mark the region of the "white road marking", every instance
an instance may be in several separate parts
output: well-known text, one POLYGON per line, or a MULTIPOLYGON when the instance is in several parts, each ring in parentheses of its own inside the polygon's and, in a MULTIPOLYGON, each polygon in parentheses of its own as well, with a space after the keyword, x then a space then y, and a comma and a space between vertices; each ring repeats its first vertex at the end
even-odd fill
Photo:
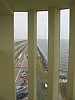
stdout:
MULTIPOLYGON (((19 74, 21 70, 21 67, 20 69, 15 80, 15 83, 17 81, 19 74)), ((24 54, 24 59, 21 66, 22 67, 25 60, 25 52, 24 54)), ((22 53, 21 54, 22 56, 22 53)))
POLYGON ((20 69, 15 80, 15 83, 17 81, 19 74, 21 70, 21 67, 20 69))
POLYGON ((22 55, 23 51, 19 56, 18 58, 20 59, 22 55))

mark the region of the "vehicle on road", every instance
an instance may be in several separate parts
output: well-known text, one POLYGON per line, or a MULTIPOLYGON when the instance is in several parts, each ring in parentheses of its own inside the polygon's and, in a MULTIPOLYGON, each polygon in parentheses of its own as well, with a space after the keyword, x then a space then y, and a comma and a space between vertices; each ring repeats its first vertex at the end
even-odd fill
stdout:
POLYGON ((20 73, 24 73, 25 72, 24 68, 20 73))
POLYGON ((19 73, 27 73, 28 75, 28 68, 24 69, 19 73))
POLYGON ((27 90, 26 89, 26 87, 24 86, 16 86, 16 92, 23 91, 27 90))
POLYGON ((29 84, 28 83, 28 76, 26 76, 23 78, 25 85, 29 84))
POLYGON ((26 91, 20 91, 16 92, 16 100, 20 100, 28 96, 28 90, 24 90, 26 91))
POLYGON ((23 70, 20 74, 20 78, 22 78, 26 76, 28 74, 24 71, 23 70))
POLYGON ((28 76, 25 76, 24 79, 25 80, 27 81, 28 80, 28 76))

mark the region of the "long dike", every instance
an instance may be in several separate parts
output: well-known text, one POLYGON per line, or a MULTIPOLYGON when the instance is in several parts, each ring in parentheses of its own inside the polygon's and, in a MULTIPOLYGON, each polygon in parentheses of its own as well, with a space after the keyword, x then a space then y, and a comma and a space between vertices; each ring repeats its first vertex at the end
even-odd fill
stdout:
MULTIPOLYGON (((59 74, 59 85, 58 83, 59 87, 59 90, 62 97, 62 100, 64 100, 66 96, 67 88, 67 81, 68 75, 66 71, 65 73, 67 74, 59 74)), ((37 48, 38 54, 41 59, 43 63, 44 71, 47 71, 48 74, 48 63, 46 59, 41 51, 37 45, 37 48)), ((60 70, 59 69, 59 73, 61 71, 62 72, 64 71, 60 70)))
MULTIPOLYGON (((41 56, 42 59, 41 59, 43 63, 43 67, 45 67, 47 71, 48 66, 48 62, 45 57, 37 45, 38 55, 41 56)), ((65 72, 67 74, 59 74, 59 79, 67 79, 68 76, 67 71, 59 70, 59 72, 62 71, 60 72, 65 72)))
POLYGON ((43 63, 43 66, 47 72, 48 68, 47 70, 48 67, 48 62, 45 57, 37 45, 38 56, 39 55, 40 56, 43 63))

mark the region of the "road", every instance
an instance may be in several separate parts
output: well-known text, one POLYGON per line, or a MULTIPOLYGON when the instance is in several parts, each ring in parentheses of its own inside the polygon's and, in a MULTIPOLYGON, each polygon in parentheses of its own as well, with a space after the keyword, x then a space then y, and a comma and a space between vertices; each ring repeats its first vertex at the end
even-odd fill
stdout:
MULTIPOLYGON (((27 45, 25 49, 24 47, 24 51, 23 49, 22 51, 18 56, 19 59, 18 60, 15 64, 15 87, 19 85, 24 82, 24 79, 22 78, 20 78, 20 72, 25 69, 28 69, 28 57, 27 59, 28 53, 28 49, 27 51, 28 47, 27 45)), ((28 100, 27 96, 26 98, 22 99, 23 100, 28 100)), ((20 46, 21 46, 21 45, 20 44, 20 46)), ((18 45, 18 47, 19 47, 19 46, 18 45)), ((19 48, 19 50, 20 50, 20 49, 19 48)), ((17 52, 17 51, 16 50, 16 52, 17 52)), ((16 55, 15 54, 15 56, 16 56, 16 55)), ((28 88, 28 85, 27 86, 28 88)))

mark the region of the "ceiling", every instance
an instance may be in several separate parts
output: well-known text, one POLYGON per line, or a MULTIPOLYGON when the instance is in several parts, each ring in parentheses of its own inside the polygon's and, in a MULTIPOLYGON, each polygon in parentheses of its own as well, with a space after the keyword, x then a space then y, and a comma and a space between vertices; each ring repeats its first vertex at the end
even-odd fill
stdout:
POLYGON ((48 7, 59 7, 60 9, 69 8, 70 3, 75 2, 75 0, 0 0, 0 13, 5 13, 3 14, 7 13, 21 11, 28 11, 28 9, 44 10, 48 10, 48 7))

